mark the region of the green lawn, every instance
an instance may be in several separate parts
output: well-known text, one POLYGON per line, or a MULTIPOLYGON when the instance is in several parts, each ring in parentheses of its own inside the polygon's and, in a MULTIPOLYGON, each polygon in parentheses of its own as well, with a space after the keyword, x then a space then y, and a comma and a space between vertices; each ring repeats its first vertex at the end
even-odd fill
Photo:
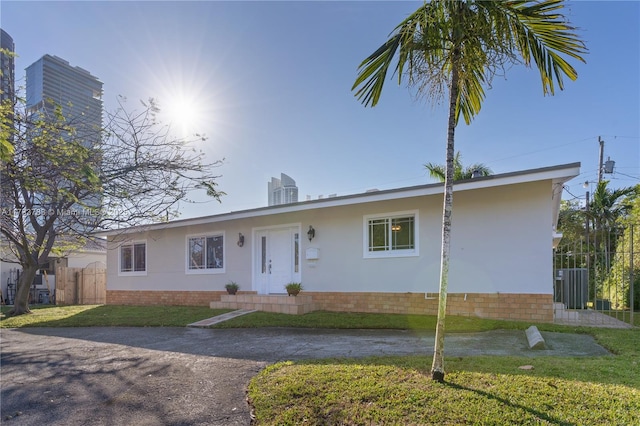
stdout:
MULTIPOLYGON (((279 363, 266 368, 251 381, 248 394, 258 425, 338 424, 345 425, 453 425, 464 424, 497 425, 507 424, 600 425, 637 425, 640 411, 640 329, 606 329, 536 324, 543 331, 588 333, 612 352, 612 356, 592 357, 450 357, 445 360, 446 376, 443 384, 430 380, 431 354, 397 357, 375 357, 364 359, 335 359, 279 363), (530 364, 534 369, 519 369, 530 364)), ((59 326, 181 326, 224 312, 206 308, 174 307, 75 306, 35 308, 33 314, 14 318, 0 318, 0 327, 59 326)), ((216 327, 265 327, 376 328, 432 330, 436 327, 434 316, 357 314, 319 312, 298 316, 257 312, 222 323, 216 327)), ((450 316, 447 320, 448 333, 508 329, 526 329, 531 323, 499 321, 450 316)), ((640 326, 640 314, 636 314, 635 323, 640 326)))
POLYGON ((640 410, 640 392, 637 388, 536 374, 506 373, 462 371, 455 362, 451 364, 444 384, 432 381, 426 373, 427 367, 422 361, 412 366, 401 360, 398 365, 390 359, 367 363, 279 364, 262 371, 250 384, 249 397, 254 406, 257 425, 339 424, 344 425, 449 425, 472 424, 495 425, 515 424, 592 425, 637 425, 640 410))
MULTIPOLYGON (((445 359, 446 381, 443 385, 430 379, 431 355, 358 359, 317 360, 304 362, 284 362, 268 367, 252 380, 249 387, 249 398, 254 407, 257 425, 339 424, 344 425, 458 425, 462 424, 489 425, 517 424, 522 425, 638 425, 640 409, 640 330, 584 329, 539 325, 557 331, 589 333, 612 352, 614 356, 592 357, 545 357, 531 358, 482 356, 476 357, 453 357, 445 359), (531 370, 520 369, 524 365, 533 366, 531 370)), ((487 327, 483 320, 474 320, 470 332, 487 327)))
MULTIPOLYGON (((378 314, 364 313, 342 313, 317 311, 302 315, 292 315, 263 312, 256 312, 250 315, 245 315, 217 324, 215 328, 283 327, 323 328, 342 329, 397 329, 426 330, 431 331, 435 330, 436 316, 418 315, 378 314)), ((447 320, 447 330, 464 332, 473 331, 483 331, 499 329, 518 329, 530 326, 521 322, 490 320, 479 321, 474 318, 450 316, 447 320)))
POLYGON ((32 313, 15 317, 5 317, 4 314, 9 311, 11 307, 2 307, 3 314, 0 318, 0 328, 43 327, 77 327, 110 326, 151 327, 151 326, 182 327, 194 322, 227 312, 229 310, 213 310, 207 307, 161 306, 123 306, 101 305, 61 306, 44 306, 31 306, 32 313))

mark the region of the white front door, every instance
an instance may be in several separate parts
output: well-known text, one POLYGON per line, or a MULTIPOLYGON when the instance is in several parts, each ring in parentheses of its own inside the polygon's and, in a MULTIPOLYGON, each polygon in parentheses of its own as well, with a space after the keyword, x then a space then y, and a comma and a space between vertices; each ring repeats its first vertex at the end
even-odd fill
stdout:
POLYGON ((288 226, 288 227, 265 229, 256 232, 256 252, 254 268, 256 279, 256 289, 259 294, 270 294, 287 293, 284 286, 288 283, 300 281, 299 237, 300 233, 299 226, 288 226))

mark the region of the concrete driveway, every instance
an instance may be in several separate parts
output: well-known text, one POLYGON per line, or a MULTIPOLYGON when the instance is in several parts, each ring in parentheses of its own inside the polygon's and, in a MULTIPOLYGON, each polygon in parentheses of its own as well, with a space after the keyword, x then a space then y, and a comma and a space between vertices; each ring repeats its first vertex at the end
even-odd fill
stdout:
MULTIPOLYGON (((0 360, 2 376, 0 413, 3 425, 196 425, 249 425, 251 421, 250 409, 246 401, 246 387, 251 378, 268 364, 282 360, 383 355, 432 354, 434 334, 392 330, 329 330, 276 328, 254 329, 144 328, 28 328, 30 329, 0 329, 0 360)), ((489 355, 544 356, 597 356, 609 354, 589 336, 543 332, 548 350, 529 350, 524 331, 494 331, 481 333, 447 335, 444 352, 449 356, 489 355)))

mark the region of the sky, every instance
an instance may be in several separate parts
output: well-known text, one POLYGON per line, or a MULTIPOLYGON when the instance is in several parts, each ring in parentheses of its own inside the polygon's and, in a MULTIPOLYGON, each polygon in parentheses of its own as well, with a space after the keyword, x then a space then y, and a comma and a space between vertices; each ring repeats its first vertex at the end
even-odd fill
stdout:
MULTIPOLYGON (((13 37, 16 48, 16 78, 24 78, 24 69, 45 54, 56 55, 89 71, 104 83, 104 109, 115 110, 119 94, 126 97, 131 108, 141 108, 139 101, 155 97, 178 137, 191 132, 205 133, 209 139, 197 145, 211 162, 223 160, 217 170, 219 189, 226 193, 221 203, 193 193, 196 204, 180 203, 181 219, 267 206, 267 183, 282 172, 294 178, 299 189, 299 200, 395 188, 432 183, 424 163, 444 164, 447 123, 447 105, 415 97, 415 93, 389 76, 377 107, 364 107, 351 92, 360 62, 384 42, 397 24, 420 6, 421 1, 299 1, 99 2, 95 1, 43 2, 1 0, 0 5, 0 26, 13 37)), ((469 126, 461 120, 456 130, 456 145, 464 164, 483 163, 499 174, 581 161, 581 174, 565 185, 564 199, 584 199, 586 190, 593 191, 598 172, 599 136, 604 142, 604 157, 615 161, 614 174, 604 174, 613 188, 640 184, 640 1, 569 1, 563 11, 587 45, 586 64, 571 61, 579 76, 575 82, 565 79, 565 91, 544 97, 538 71, 517 65, 493 79, 479 114, 469 126)))

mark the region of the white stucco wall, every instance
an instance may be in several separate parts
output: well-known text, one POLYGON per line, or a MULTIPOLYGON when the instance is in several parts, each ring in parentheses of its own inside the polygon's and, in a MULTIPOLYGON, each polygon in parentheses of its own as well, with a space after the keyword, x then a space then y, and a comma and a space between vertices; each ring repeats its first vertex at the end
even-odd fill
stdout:
MULTIPOLYGON (((439 282, 441 234, 441 195, 420 198, 351 206, 332 210, 330 215, 318 210, 317 216, 311 220, 318 231, 312 245, 319 247, 321 256, 315 267, 303 269, 303 280, 307 289, 311 291, 438 292, 439 282), (392 212, 419 209, 420 257, 364 259, 362 253, 362 217, 367 214, 392 212)), ((552 293, 551 270, 551 214, 550 183, 539 182, 507 187, 460 192, 454 195, 454 203, 449 292, 511 293, 552 293)))
MULTIPOLYGON (((438 292, 442 196, 438 194, 427 196, 316 209, 159 230, 127 236, 132 239, 147 241, 147 274, 142 276, 122 276, 118 274, 118 248, 110 242, 107 259, 107 290, 222 291, 228 281, 240 283, 241 290, 255 290, 252 280, 253 233, 257 228, 286 224, 301 224, 301 279, 306 291, 383 292, 438 292), (383 214, 408 210, 419 210, 419 257, 370 259, 363 256, 363 216, 373 214, 383 214), (185 274, 186 235, 216 232, 225 232, 225 273, 195 275, 185 274), (321 256, 314 262, 307 262, 303 257, 308 246, 318 248, 321 256), (316 229, 316 236, 310 243, 305 234, 310 224, 316 229), (238 232, 245 235, 245 247, 237 247, 238 232)), ((542 181, 459 192, 455 194, 451 253, 450 292, 491 293, 552 293, 551 248, 552 215, 551 181, 542 181)))
POLYGON ((106 264, 106 252, 79 252, 70 254, 67 258, 67 266, 77 268, 84 268, 90 264, 97 262, 106 264))
POLYGON ((552 293, 552 203, 550 182, 537 182, 506 187, 467 192, 454 196, 454 209, 451 256, 450 292, 473 292, 477 288, 484 293, 552 293))
POLYGON ((113 243, 113 238, 109 238, 107 261, 107 290, 118 290, 219 291, 224 290, 224 285, 230 281, 235 281, 240 285, 242 290, 251 290, 251 233, 250 220, 245 220, 184 227, 153 231, 129 236, 134 241, 144 240, 147 244, 147 273, 141 276, 128 276, 119 274, 118 253, 118 245, 113 243), (224 232, 225 253, 224 257, 225 273, 186 274, 186 259, 187 235, 210 234, 208 233, 224 232), (242 248, 236 245, 239 231, 245 235, 246 243, 242 248))

